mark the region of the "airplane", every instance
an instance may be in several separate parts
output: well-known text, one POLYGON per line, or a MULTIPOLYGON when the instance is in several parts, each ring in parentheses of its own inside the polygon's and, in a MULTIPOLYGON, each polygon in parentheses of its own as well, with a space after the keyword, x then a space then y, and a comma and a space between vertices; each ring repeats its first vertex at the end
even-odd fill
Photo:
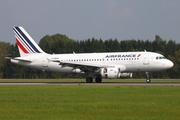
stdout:
POLYGON ((158 53, 152 52, 143 51, 131 52, 115 52, 93 53, 75 53, 75 52, 67 54, 49 54, 44 52, 37 44, 30 35, 26 32, 24 28, 20 26, 14 26, 13 29, 16 41, 20 55, 20 57, 10 58, 6 58, 11 60, 12 63, 39 69, 45 71, 51 71, 63 73, 70 73, 85 74, 87 75, 86 82, 88 83, 92 83, 94 78, 96 83, 101 83, 103 78, 115 79, 120 78, 132 78, 133 72, 146 72, 146 82, 150 84, 151 80, 148 72, 166 70, 174 66, 173 62, 167 59, 162 55, 158 53))

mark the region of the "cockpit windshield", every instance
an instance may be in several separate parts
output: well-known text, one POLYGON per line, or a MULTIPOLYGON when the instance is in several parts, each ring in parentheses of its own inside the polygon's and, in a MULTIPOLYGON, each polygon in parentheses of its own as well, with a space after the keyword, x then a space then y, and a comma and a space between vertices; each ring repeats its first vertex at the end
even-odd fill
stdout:
POLYGON ((158 56, 157 55, 156 60, 166 59, 164 56, 158 56))

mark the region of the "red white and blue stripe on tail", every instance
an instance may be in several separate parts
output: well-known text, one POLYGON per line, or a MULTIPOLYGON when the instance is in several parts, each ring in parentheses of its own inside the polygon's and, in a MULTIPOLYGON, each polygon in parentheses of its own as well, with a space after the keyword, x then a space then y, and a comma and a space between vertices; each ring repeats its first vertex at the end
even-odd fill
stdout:
POLYGON ((32 54, 44 53, 44 52, 37 44, 32 38, 25 30, 23 27, 19 26, 15 27, 13 27, 13 29, 15 36, 17 45, 21 56, 26 56, 32 54))

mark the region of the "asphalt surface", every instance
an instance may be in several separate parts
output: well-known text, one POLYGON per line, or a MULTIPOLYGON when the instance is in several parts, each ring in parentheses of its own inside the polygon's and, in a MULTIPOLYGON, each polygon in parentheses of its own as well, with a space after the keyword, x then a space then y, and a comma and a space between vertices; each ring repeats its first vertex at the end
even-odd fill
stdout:
POLYGON ((2 82, 4 83, 0 83, 0 85, 52 85, 67 86, 81 86, 79 85, 86 86, 180 86, 180 82, 163 82, 165 83, 159 82, 160 83, 156 82, 152 83, 138 82, 114 82, 112 83, 108 82, 96 83, 86 83, 70 82, 51 82, 53 83, 49 82, 38 82, 40 83, 34 82, 36 83, 28 82, 22 82, 24 83, 17 82, 11 83, 13 82, 9 83, 11 82, 7 83, 9 82, 2 82))

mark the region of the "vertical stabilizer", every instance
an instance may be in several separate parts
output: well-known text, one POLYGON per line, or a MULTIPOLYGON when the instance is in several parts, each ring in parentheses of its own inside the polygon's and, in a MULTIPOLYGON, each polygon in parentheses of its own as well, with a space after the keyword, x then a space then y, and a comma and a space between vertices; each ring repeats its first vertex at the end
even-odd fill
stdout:
POLYGON ((35 54, 41 54, 45 53, 37 44, 32 38, 25 30, 23 27, 19 26, 15 27, 13 27, 13 30, 15 35, 16 43, 18 47, 19 51, 21 57, 30 55, 35 54))

